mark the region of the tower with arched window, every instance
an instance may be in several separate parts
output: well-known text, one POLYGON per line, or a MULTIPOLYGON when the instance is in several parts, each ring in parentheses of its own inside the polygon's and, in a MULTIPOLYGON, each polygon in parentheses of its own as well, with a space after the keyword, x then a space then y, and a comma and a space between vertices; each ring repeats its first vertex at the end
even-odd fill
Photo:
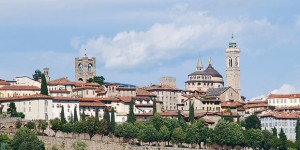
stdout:
POLYGON ((75 59, 75 80, 78 81, 82 81, 86 82, 87 80, 92 79, 95 75, 96 77, 96 58, 94 57, 93 56, 90 60, 86 54, 82 57, 84 58, 79 59, 77 56, 75 59))
POLYGON ((226 76, 227 86, 230 87, 232 87, 241 97, 240 79, 240 50, 237 46, 236 42, 234 40, 233 34, 230 43, 229 41, 229 45, 226 49, 226 76))

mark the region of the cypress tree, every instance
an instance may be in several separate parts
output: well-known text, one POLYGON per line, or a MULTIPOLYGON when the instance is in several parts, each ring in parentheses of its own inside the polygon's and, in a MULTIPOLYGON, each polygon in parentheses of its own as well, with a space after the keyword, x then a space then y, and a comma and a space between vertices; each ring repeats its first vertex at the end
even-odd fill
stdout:
POLYGON ((74 107, 74 123, 78 121, 77 111, 77 107, 74 107))
POLYGON ((64 106, 62 105, 60 117, 61 117, 61 121, 63 125, 64 124, 67 122, 65 117, 64 110, 64 106))
POLYGON ((194 103, 191 102, 191 100, 189 100, 189 121, 192 123, 194 120, 194 103))
POLYGON ((272 129, 272 133, 274 137, 277 137, 278 133, 277 135, 277 128, 276 130, 275 125, 272 129))
POLYGON ((286 135, 283 130, 282 127, 279 134, 280 144, 280 145, 279 149, 282 150, 287 150, 287 139, 286 135))
POLYGON ((85 113, 85 109, 83 109, 82 117, 82 121, 85 121, 85 116, 86 118, 85 113))
POLYGON ((46 79, 44 74, 41 74, 41 80, 42 78, 41 85, 41 89, 40 94, 47 95, 49 95, 48 92, 47 84, 46 79))
POLYGON ((104 113, 104 117, 103 117, 108 128, 108 131, 111 131, 111 127, 110 120, 111 118, 110 117, 109 110, 106 108, 105 107, 104 113))
POLYGON ((135 105, 134 99, 131 99, 129 111, 129 113, 128 117, 127 122, 134 123, 136 120, 136 118, 134 114, 134 103, 135 105))
POLYGON ((99 108, 96 108, 95 117, 96 117, 96 121, 99 121, 99 108))
POLYGON ((153 115, 157 112, 156 103, 156 98, 154 98, 153 103, 153 115))
POLYGON ((110 127, 111 131, 109 132, 114 133, 115 131, 116 124, 115 121, 115 113, 114 108, 112 108, 111 113, 111 126, 110 124, 111 129, 110 127))
POLYGON ((182 118, 181 112, 179 110, 178 112, 178 117, 177 115, 178 120, 181 120, 182 118))
POLYGON ((295 129, 296 133, 296 141, 299 140, 300 140, 300 119, 298 118, 297 120, 295 129))

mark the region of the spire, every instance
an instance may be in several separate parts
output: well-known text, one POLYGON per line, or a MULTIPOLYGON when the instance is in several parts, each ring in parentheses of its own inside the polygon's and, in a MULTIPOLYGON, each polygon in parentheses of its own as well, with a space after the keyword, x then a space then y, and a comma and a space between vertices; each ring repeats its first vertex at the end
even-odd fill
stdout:
POLYGON ((210 58, 209 56, 208 62, 209 66, 211 64, 212 60, 211 56, 210 58))
POLYGON ((236 47, 236 43, 234 39, 234 34, 232 32, 231 41, 229 43, 229 47, 231 48, 235 48, 236 47))
POLYGON ((201 57, 198 58, 197 68, 196 66, 197 70, 198 71, 202 71, 203 67, 201 57))

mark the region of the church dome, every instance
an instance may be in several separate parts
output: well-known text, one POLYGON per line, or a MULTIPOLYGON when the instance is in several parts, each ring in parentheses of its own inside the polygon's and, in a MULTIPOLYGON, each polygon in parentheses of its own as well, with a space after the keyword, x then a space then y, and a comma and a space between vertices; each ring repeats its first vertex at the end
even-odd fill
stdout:
POLYGON ((189 76, 198 75, 208 75, 206 72, 201 70, 198 70, 190 74, 189 75, 189 76))
POLYGON ((213 77, 218 77, 223 78, 221 74, 217 71, 216 71, 212 65, 210 63, 209 66, 205 69, 207 70, 202 71, 207 75, 211 75, 213 77))

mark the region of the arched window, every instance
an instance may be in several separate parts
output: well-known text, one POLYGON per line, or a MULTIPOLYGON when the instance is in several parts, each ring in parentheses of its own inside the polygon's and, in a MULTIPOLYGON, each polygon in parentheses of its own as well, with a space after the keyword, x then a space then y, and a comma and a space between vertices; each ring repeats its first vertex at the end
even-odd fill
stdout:
POLYGON ((83 72, 83 66, 84 65, 80 64, 79 63, 78 67, 81 75, 83 72))
POLYGON ((92 64, 90 64, 92 63, 88 64, 88 72, 91 73, 92 69, 92 64))
POLYGON ((230 68, 231 66, 232 68, 232 58, 229 58, 228 64, 230 68))
POLYGON ((235 60, 235 66, 238 67, 239 67, 239 57, 236 57, 235 60))

